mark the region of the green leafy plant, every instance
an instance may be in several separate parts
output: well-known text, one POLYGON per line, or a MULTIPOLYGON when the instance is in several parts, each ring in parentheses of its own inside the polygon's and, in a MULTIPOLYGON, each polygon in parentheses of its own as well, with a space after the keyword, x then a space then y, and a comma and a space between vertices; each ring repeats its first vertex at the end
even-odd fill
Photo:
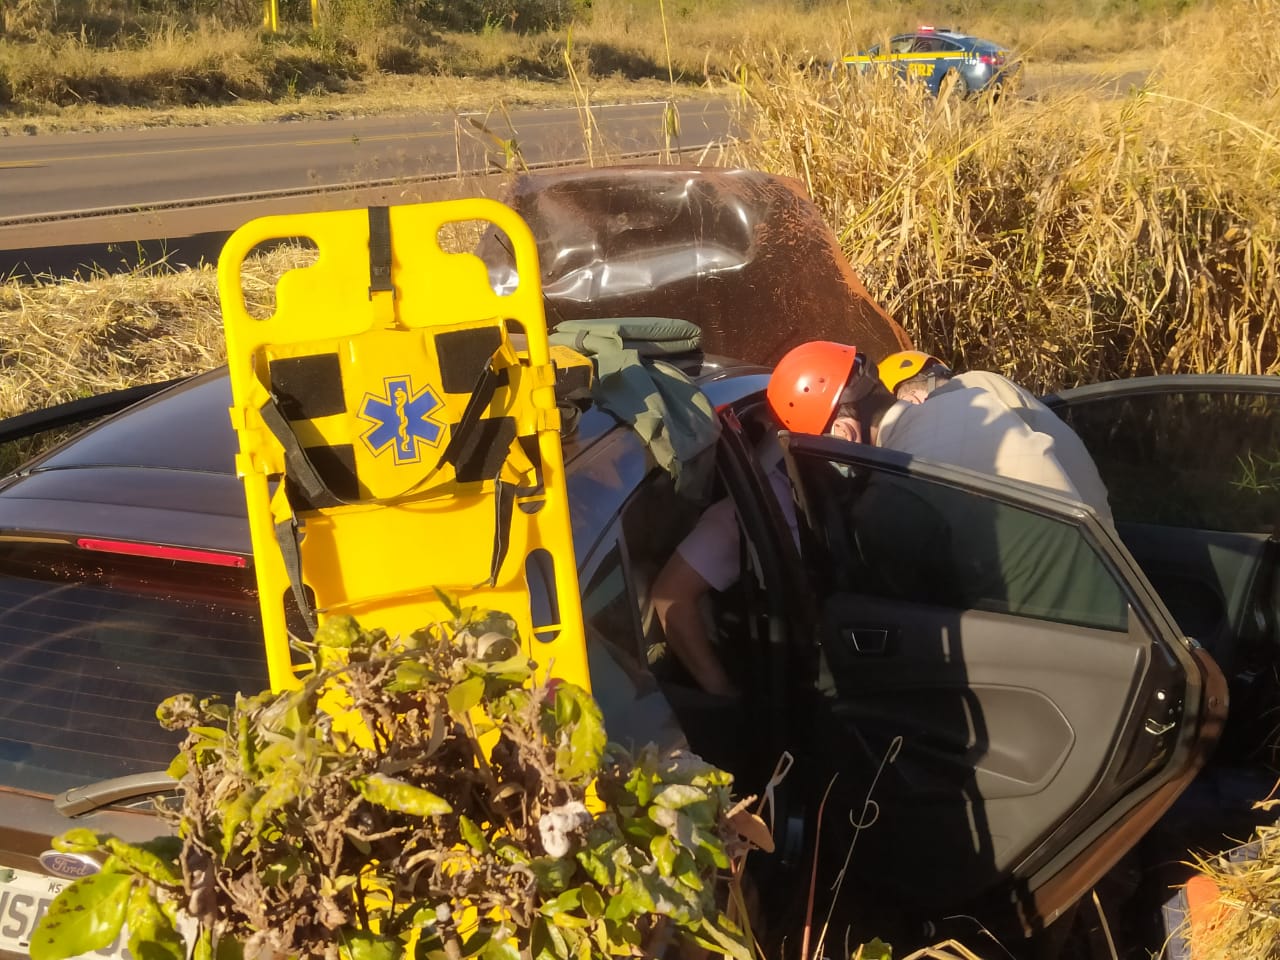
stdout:
POLYGON ((33 960, 54 960, 107 947, 127 924, 130 951, 144 960, 195 958, 285 958, 553 960, 653 951, 678 937, 741 960, 752 960, 747 937, 721 912, 719 880, 747 845, 729 825, 731 777, 686 753, 662 756, 651 746, 634 757, 606 741, 600 711, 588 692, 541 676, 520 649, 512 621, 499 613, 457 610, 455 620, 396 639, 341 617, 330 619, 305 651, 314 667, 297 689, 238 698, 234 705, 182 695, 168 699, 157 711, 163 725, 187 732, 170 772, 179 783, 180 807, 158 806, 175 833, 140 845, 80 828, 55 839, 57 849, 105 856, 102 872, 72 884, 55 900, 32 939, 33 960))

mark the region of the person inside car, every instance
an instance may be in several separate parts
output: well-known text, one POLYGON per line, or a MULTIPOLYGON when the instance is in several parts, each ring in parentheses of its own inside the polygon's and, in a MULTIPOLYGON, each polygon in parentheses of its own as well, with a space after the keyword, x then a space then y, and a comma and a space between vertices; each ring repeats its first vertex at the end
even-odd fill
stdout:
MULTIPOLYGON (((723 592, 735 584, 741 573, 741 530, 732 499, 726 496, 710 505, 659 572, 652 587, 651 599, 669 648, 701 689, 716 696, 736 697, 739 692, 714 650, 703 599, 713 590, 723 592)), ((773 430, 769 432, 757 454, 784 517, 795 537, 797 523, 790 485, 782 468, 773 430)))

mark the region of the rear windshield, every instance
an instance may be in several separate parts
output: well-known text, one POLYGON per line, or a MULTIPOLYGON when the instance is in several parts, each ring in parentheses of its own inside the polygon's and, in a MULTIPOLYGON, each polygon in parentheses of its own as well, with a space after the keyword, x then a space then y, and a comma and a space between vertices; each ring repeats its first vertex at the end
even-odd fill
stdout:
POLYGON ((178 735, 165 732, 155 719, 155 709, 164 698, 183 691, 232 699, 237 690, 252 694, 267 686, 258 609, 250 572, 188 563, 82 552, 62 545, 0 543, 0 785, 53 794, 75 786, 143 771, 164 769, 177 751, 178 735))

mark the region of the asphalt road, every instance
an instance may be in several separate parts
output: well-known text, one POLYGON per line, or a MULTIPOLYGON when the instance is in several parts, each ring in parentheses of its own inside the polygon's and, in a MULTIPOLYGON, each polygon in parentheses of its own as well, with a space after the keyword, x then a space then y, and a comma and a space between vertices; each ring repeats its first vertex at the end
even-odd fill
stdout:
MULTIPOLYGON (((476 174, 505 163, 503 140, 514 138, 525 162, 531 166, 585 160, 582 119, 577 109, 521 109, 504 115, 446 114, 40 136, 0 140, 0 226, 75 215, 115 213, 268 194, 283 196, 314 193, 360 184, 396 184, 438 176, 476 174), (473 121, 485 123, 493 134, 477 128, 473 121)), ((654 153, 664 148, 662 102, 592 107, 594 142, 615 157, 654 153)), ((700 148, 725 136, 731 126, 726 102, 711 99, 679 103, 680 148, 692 160, 700 148)))

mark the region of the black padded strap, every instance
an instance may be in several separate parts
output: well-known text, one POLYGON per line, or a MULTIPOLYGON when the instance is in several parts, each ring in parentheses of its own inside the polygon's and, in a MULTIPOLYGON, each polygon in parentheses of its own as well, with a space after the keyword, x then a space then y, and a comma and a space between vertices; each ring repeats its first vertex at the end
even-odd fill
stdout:
POLYGON ((312 505, 320 505, 330 502, 346 502, 332 492, 297 441, 296 436, 273 398, 260 407, 260 414, 264 423, 283 448, 285 459, 285 473, 312 505))
POLYGON ((301 557, 296 519, 290 518, 275 524, 275 536, 290 582, 296 602, 304 622, 313 638, 317 629, 317 624, 314 611, 304 589, 301 572, 301 557))
POLYGON ((506 379, 495 370, 494 362, 497 356, 496 352, 485 365, 472 390, 467 404, 459 421, 452 430, 449 442, 441 456, 441 462, 446 462, 455 467, 462 460, 483 412, 488 408, 500 383, 506 379))
POLYGON ((391 281, 392 267, 392 253, 389 208, 384 206, 370 206, 368 210, 369 230, 369 298, 380 292, 390 292, 394 294, 394 286, 391 281))

